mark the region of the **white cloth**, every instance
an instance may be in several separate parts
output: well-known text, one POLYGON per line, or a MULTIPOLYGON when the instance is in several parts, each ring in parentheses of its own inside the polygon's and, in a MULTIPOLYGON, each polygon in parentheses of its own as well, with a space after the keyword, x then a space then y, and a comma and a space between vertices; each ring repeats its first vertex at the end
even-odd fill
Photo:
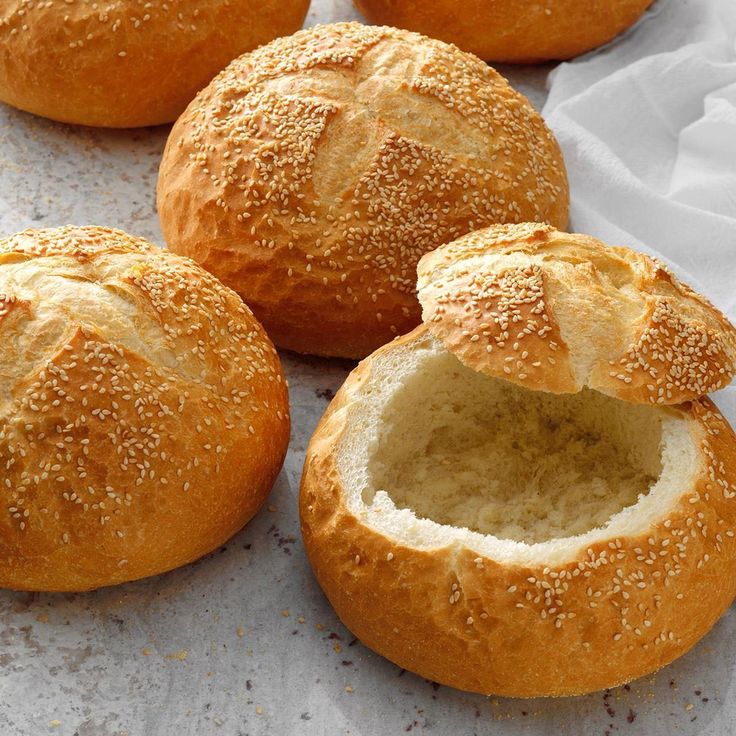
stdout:
MULTIPOLYGON (((654 254, 670 266, 678 275, 707 296, 736 322, 736 0, 658 0, 635 27, 600 51, 559 66, 550 77, 550 94, 543 112, 563 148, 571 186, 571 229, 654 254)), ((716 400, 736 427, 736 387, 720 392, 716 400)))

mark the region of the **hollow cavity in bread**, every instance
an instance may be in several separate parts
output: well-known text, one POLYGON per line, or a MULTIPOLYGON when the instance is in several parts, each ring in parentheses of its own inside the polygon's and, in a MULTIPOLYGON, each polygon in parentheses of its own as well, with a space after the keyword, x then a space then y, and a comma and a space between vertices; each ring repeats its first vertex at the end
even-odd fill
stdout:
POLYGON ((415 547, 430 548, 456 542, 507 562, 523 564, 541 556, 558 565, 585 546, 618 534, 638 534, 655 521, 702 469, 699 448, 686 421, 666 409, 624 402, 589 389, 570 395, 554 395, 531 390, 471 370, 435 340, 425 335, 422 340, 382 353, 375 361, 338 454, 351 508, 377 529, 415 547))
POLYGON ((363 642, 402 667, 447 685, 488 694, 529 697, 571 695, 618 685, 661 668, 693 646, 731 604, 736 592, 736 435, 701 388, 730 381, 735 333, 723 315, 651 259, 580 236, 560 234, 538 225, 495 226, 436 250, 419 263, 419 291, 425 324, 373 353, 351 373, 320 423, 307 450, 300 499, 305 547, 318 579, 341 619, 363 642), (630 356, 629 343, 642 360, 640 372, 614 366, 630 356), (520 264, 525 273, 507 274, 526 256, 539 262, 520 264), (658 319, 657 307, 667 303, 671 320, 658 319), (625 316, 641 315, 632 334, 625 316))
POLYGON ((362 497, 370 505, 373 491, 386 491, 397 508, 410 509, 419 517, 505 539, 533 543, 580 534, 605 525, 612 516, 633 504, 652 487, 661 472, 662 418, 650 409, 618 401, 589 389, 573 395, 555 395, 532 391, 471 371, 449 353, 441 352, 425 360, 402 384, 402 389, 385 404, 380 419, 381 426, 369 463, 370 485, 362 497))

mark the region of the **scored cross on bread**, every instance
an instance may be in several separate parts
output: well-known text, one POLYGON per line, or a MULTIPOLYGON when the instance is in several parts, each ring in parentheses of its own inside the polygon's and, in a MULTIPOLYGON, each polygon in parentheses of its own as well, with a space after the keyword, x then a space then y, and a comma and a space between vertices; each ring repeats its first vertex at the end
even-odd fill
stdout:
POLYGON ((416 265, 422 254, 467 232, 496 222, 545 221, 564 228, 568 217, 568 186, 560 148, 538 112, 496 72, 477 58, 441 42, 393 28, 342 23, 308 29, 237 58, 200 93, 173 127, 161 164, 157 198, 163 231, 170 249, 193 258, 242 295, 278 346, 302 352, 357 359, 419 323, 421 314, 416 298, 416 265))
POLYGON ((5 504, 0 516, 0 587, 28 590, 86 590, 156 574, 190 562, 215 548, 242 527, 259 510, 282 464, 289 437, 288 395, 278 356, 263 330, 239 297, 194 263, 115 229, 70 226, 62 228, 26 231, 0 240, 0 478, 5 504))

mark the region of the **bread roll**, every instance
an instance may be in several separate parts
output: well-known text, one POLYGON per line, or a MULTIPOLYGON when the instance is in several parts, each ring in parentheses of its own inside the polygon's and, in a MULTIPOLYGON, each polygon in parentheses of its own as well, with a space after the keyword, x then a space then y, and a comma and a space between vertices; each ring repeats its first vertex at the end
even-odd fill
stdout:
MULTIPOLYGON (((632 395, 627 402, 588 387, 564 395, 529 389, 503 372, 489 374, 458 347, 469 336, 460 316, 456 325, 457 341, 438 334, 426 323, 371 355, 350 375, 315 431, 307 452, 301 490, 300 509, 305 546, 319 582, 344 623, 364 643, 402 667, 443 684, 480 693, 520 697, 575 695, 618 685, 661 668, 694 645, 730 605, 736 592, 736 435, 709 399, 701 396, 671 407, 632 395)), ((545 268, 551 271, 573 261, 594 273, 615 260, 636 265, 638 257, 621 249, 589 253, 560 245, 547 251, 545 268)), ((692 294, 677 305, 690 320, 703 306, 692 294)), ((480 298, 476 304, 492 324, 499 302, 480 298)), ((499 234, 490 231, 486 258, 493 265, 499 234)), ((545 342, 528 345, 531 356, 546 359, 545 342)), ((520 321, 510 318, 509 334, 527 325, 523 306, 520 321)), ((639 287, 620 279, 620 289, 633 292, 639 287)), ((515 297, 533 289, 520 283, 515 297)))
POLYGON ((156 574, 192 561, 222 544, 257 512, 278 473, 286 451, 289 429, 287 390, 276 352, 256 320, 236 295, 195 264, 119 231, 90 227, 25 231, 0 241, 0 447, 5 512, 0 515, 0 586, 23 590, 69 591, 90 589, 156 574))
POLYGON ((604 44, 629 27, 640 17, 653 0, 545 0, 541 2, 526 0, 466 0, 460 9, 454 0, 354 0, 356 6, 370 21, 408 29, 450 42, 489 61, 504 61, 522 63, 571 58, 604 44))
POLYGON ((195 259, 242 295, 277 344, 296 351, 330 356, 359 357, 419 323, 420 312, 415 293, 416 264, 422 254, 469 231, 494 222, 545 221, 564 228, 568 214, 568 189, 563 161, 556 141, 529 103, 482 61, 443 43, 395 29, 344 23, 307 29, 237 59, 196 98, 172 130, 161 165, 157 197, 162 227, 170 248, 195 259))
POLYGON ((197 92, 234 57, 302 26, 310 0, 210 0, 205 3, 194 0, 116 0, 100 3, 90 0, 6 0, 0 8, 0 100, 21 109, 63 122, 118 128, 160 124, 176 119, 197 92))

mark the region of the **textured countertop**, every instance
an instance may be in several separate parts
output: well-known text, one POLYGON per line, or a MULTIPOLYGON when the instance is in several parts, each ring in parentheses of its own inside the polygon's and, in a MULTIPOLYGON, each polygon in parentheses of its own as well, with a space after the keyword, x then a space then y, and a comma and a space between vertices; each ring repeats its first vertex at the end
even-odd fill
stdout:
MULTIPOLYGON (((297 494, 305 448, 314 426, 352 364, 283 355, 291 389, 293 436, 285 466, 264 511, 223 548, 192 565, 160 577, 87 594, 54 595, 0 592, 0 736, 55 734, 62 736, 166 736, 170 734, 384 736, 403 733, 469 736, 473 734, 639 734, 649 736, 684 734, 731 734, 736 732, 736 691, 732 680, 736 658, 736 618, 731 610, 695 650, 659 674, 618 689, 579 698, 523 701, 470 695, 431 683, 404 671, 363 647, 338 621, 311 574, 298 533, 297 494)), ((66 127, 0 106, 0 232, 10 233, 23 228, 73 223, 111 225, 162 243, 154 205, 155 175, 169 128, 118 132, 66 127)), ((499 67, 539 108, 544 100, 544 83, 549 67, 519 68, 499 67)), ((308 24, 358 17, 348 0, 314 0, 308 24)))

